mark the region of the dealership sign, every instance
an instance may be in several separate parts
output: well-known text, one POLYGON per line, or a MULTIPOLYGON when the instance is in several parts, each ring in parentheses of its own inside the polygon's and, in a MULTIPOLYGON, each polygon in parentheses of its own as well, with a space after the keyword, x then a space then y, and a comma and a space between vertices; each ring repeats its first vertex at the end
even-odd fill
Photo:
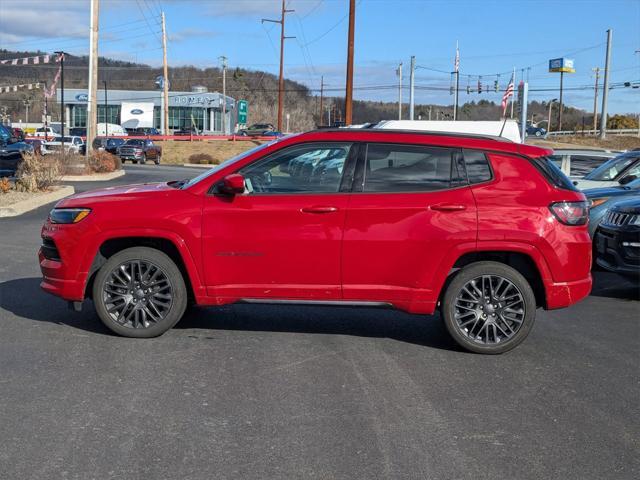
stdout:
POLYGON ((238 118, 237 123, 242 124, 246 124, 247 122, 248 106, 248 102, 245 100, 239 100, 237 104, 237 106, 238 118))
POLYGON ((88 100, 88 94, 84 93, 80 93, 75 96, 75 99, 80 102, 87 102, 88 100))
POLYGON ((137 128, 152 127, 154 126, 153 122, 154 106, 153 102, 122 102, 121 111, 121 125, 125 128, 137 128))
POLYGON ((574 64, 574 60, 566 58, 558 58, 549 60, 549 72, 575 73, 574 64))

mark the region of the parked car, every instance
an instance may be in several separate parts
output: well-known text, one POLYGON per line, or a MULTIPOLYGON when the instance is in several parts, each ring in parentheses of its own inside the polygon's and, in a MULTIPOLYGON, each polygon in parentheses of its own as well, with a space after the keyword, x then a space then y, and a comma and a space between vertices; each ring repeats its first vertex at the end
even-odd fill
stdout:
POLYGON ((582 178, 593 170, 612 158, 620 154, 621 152, 598 149, 555 149, 550 158, 566 175, 573 179, 578 179, 582 178))
POLYGON ((118 148, 126 142, 126 138, 118 137, 96 137, 94 140, 92 145, 94 150, 103 150, 115 155, 119 154, 118 153, 118 148))
POLYGON ((139 127, 137 128, 127 128, 126 131, 129 136, 154 136, 161 135, 161 133, 158 129, 146 127, 139 127))
POLYGON ((152 140, 144 139, 128 139, 125 143, 118 147, 117 152, 123 163, 127 160, 131 160, 134 164, 139 162, 143 164, 148 160, 153 160, 156 165, 160 164, 162 153, 162 148, 154 143, 152 140))
POLYGON ((25 143, 32 146, 33 148, 34 153, 41 155, 45 155, 49 153, 50 153, 46 148, 45 142, 44 139, 27 139, 23 141, 25 142, 25 143))
POLYGON ((47 139, 52 139, 60 135, 60 133, 56 131, 51 127, 41 127, 36 129, 36 131, 30 136, 37 137, 44 137, 47 139))
POLYGON ((526 130, 526 136, 533 136, 541 138, 546 137, 547 133, 546 129, 544 128, 531 125, 527 125, 526 130))
POLYGON ((64 148, 67 153, 78 154, 83 154, 86 150, 86 146, 83 139, 78 136, 56 136, 52 141, 45 142, 45 146, 48 152, 60 152, 62 149, 62 141, 64 137, 64 148))
POLYGON ((631 277, 640 277, 640 196, 635 196, 634 198, 616 203, 607 212, 595 233, 594 244, 596 255, 595 261, 601 267, 607 270, 631 277))
POLYGON ((257 123, 239 131, 239 134, 245 136, 263 136, 268 132, 272 132, 276 130, 272 124, 264 123, 257 123))
POLYGON ((186 127, 174 131, 172 135, 181 136, 188 136, 192 135, 195 136, 200 134, 200 133, 197 128, 193 127, 186 127))
POLYGON ((42 228, 43 245, 39 254, 44 290, 66 299, 78 310, 89 295, 101 320, 116 333, 132 337, 155 337, 180 320, 190 299, 198 305, 222 305, 236 302, 299 303, 393 307, 413 313, 432 314, 438 309, 450 334, 463 348, 482 353, 503 353, 521 343, 532 328, 537 307, 552 309, 569 306, 590 294, 591 240, 587 232, 588 202, 563 173, 547 160, 548 149, 502 141, 489 137, 376 130, 343 129, 316 131, 283 138, 258 146, 190 180, 116 187, 76 194, 57 203, 42 228), (332 167, 328 174, 293 175, 287 171, 301 156, 332 167))
POLYGON ((597 228, 608 209, 614 204, 629 197, 640 195, 640 179, 637 179, 627 184, 609 187, 589 189, 582 191, 591 203, 589 214, 589 232, 592 238, 597 228))
POLYGON ((588 174, 582 179, 574 180, 574 184, 581 190, 593 188, 623 185, 634 180, 640 176, 640 151, 630 151, 619 155, 606 162, 588 174))
POLYGON ((9 128, 1 124, 0 125, 0 178, 5 177, 13 177, 17 170, 19 164, 22 160, 22 155, 24 154, 33 153, 33 147, 26 143, 15 138, 9 128))

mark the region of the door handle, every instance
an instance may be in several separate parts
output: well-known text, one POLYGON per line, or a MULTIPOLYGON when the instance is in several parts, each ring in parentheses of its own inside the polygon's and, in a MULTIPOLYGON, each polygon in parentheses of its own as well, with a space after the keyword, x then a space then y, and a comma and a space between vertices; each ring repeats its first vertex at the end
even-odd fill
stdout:
POLYGON ((461 204, 442 203, 440 204, 433 205, 429 207, 432 210, 447 212, 456 211, 461 211, 466 209, 466 206, 461 204))
POLYGON ((309 213, 320 214, 336 212, 338 211, 338 208, 334 206, 323 206, 319 205, 321 206, 311 206, 302 208, 301 211, 304 213, 309 213))

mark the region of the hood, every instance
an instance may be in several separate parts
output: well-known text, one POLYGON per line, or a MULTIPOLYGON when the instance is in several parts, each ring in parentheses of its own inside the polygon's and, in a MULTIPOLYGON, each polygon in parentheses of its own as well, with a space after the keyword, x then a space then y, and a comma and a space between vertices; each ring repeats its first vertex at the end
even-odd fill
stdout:
POLYGON ((640 196, 637 196, 630 200, 625 200, 617 203, 609 209, 612 211, 618 213, 636 214, 640 214, 640 196))
POLYGON ((88 206, 94 203, 128 200, 138 197, 147 197, 151 195, 165 195, 172 191, 177 191, 165 182, 161 183, 149 183, 110 187, 88 191, 72 195, 62 200, 57 206, 62 207, 88 206))
POLYGON ((632 190, 623 186, 611 186, 613 187, 594 188, 590 188, 582 191, 587 198, 593 198, 610 197, 621 196, 634 193, 632 190))

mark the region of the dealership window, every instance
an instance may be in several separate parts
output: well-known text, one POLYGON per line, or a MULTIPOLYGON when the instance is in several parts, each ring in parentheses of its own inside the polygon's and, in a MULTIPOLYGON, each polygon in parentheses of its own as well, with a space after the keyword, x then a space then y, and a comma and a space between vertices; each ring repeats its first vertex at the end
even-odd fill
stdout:
MULTIPOLYGON (((120 124, 120 105, 107 105, 106 114, 106 123, 116 124, 120 124)), ((97 119, 98 123, 105 123, 105 105, 98 105, 98 112, 97 119)))
POLYGON ((73 105, 72 110, 71 127, 87 127, 87 111, 86 106, 82 105, 73 105))
POLYGON ((153 120, 154 128, 159 129, 161 128, 161 111, 160 107, 154 107, 153 118, 153 120))
POLYGON ((169 129, 175 130, 182 129, 187 129, 195 125, 198 130, 202 130, 204 126, 204 111, 202 108, 180 107, 169 107, 169 129))

